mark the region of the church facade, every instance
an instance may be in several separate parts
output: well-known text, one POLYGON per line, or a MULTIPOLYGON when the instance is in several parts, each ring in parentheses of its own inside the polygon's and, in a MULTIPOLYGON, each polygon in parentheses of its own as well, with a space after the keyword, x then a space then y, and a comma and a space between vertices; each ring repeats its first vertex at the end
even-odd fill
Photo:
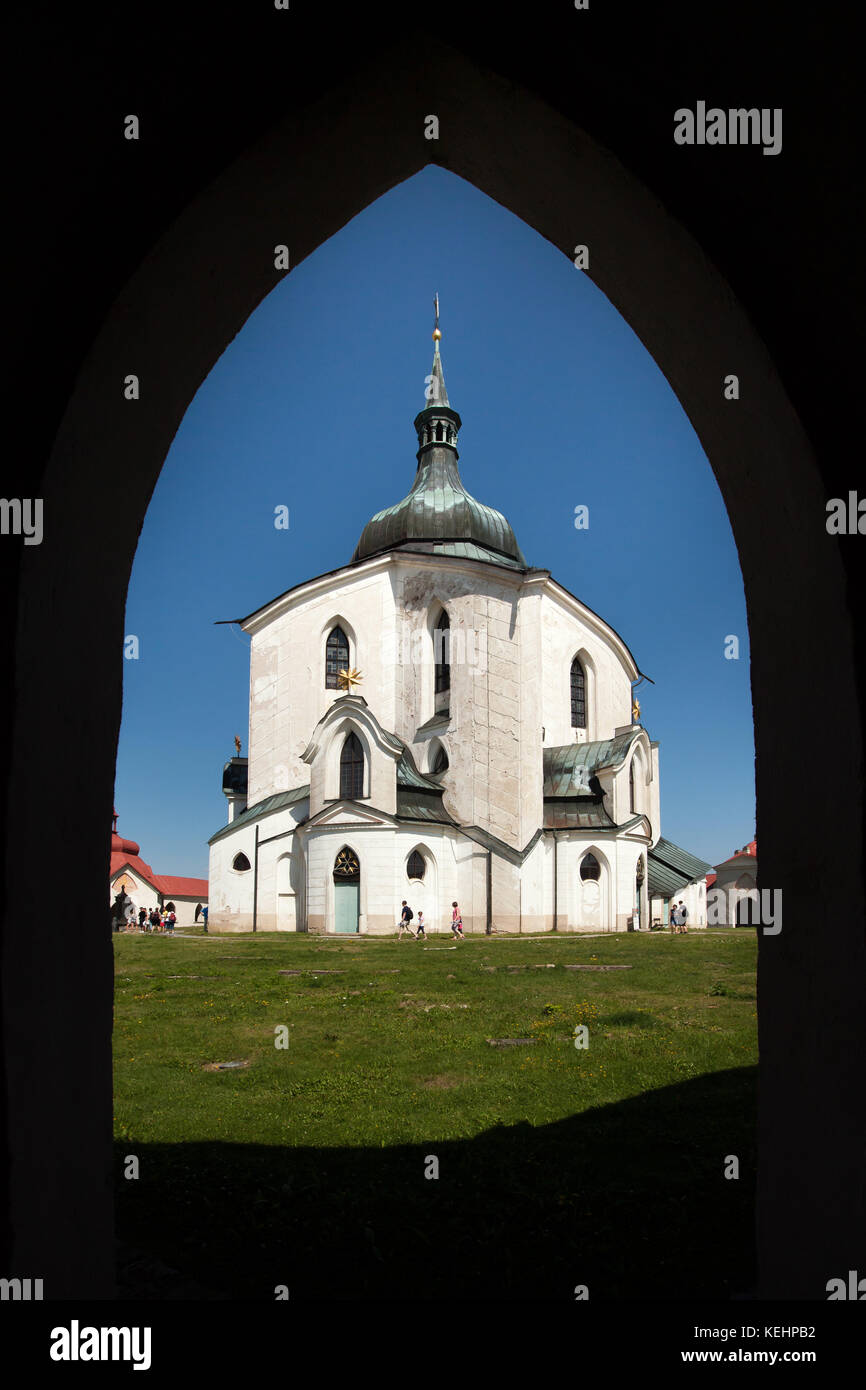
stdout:
POLYGON ((404 899, 434 932, 449 930, 455 900, 466 932, 617 931, 651 926, 648 856, 660 837, 658 747, 641 725, 634 689, 643 678, 633 655, 620 635, 543 569, 528 565, 507 518, 467 493, 458 470, 460 417, 447 396, 436 324, 434 357, 425 405, 414 421, 418 442, 416 476, 407 497, 370 519, 348 564, 290 589, 239 622, 251 638, 248 759, 232 758, 223 772, 230 820, 210 838, 210 930, 393 934, 404 899))

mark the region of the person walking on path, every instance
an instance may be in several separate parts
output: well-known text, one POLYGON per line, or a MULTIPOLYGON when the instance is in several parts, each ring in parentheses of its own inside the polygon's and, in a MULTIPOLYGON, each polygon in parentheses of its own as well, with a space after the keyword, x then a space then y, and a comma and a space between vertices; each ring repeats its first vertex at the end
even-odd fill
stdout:
POLYGON ((171 910, 168 915, 168 930, 169 934, 174 935, 175 925, 177 920, 175 911, 171 910))
POLYGON ((147 911, 145 907, 140 907, 138 917, 139 931, 146 931, 147 911))
POLYGON ((687 923, 688 915, 688 911, 683 901, 680 899, 679 906, 679 916, 682 933, 687 934, 688 930, 687 923))
POLYGON ((672 934, 679 933, 680 929, 679 909, 676 904, 673 904, 670 911, 670 926, 672 934))
POLYGON ((459 909, 458 904, 455 900, 452 904, 452 932, 455 938, 459 940, 464 940, 462 918, 459 909))
POLYGON ((410 924, 415 914, 404 899, 401 906, 401 916, 398 925, 398 941, 402 939, 404 932, 413 935, 410 924))
POLYGON ((417 929, 415 933, 415 940, 422 938, 426 941, 427 939, 423 917, 423 911, 419 911, 417 925, 417 929))
POLYGON ((205 934, 207 933, 208 929, 208 905, 203 905, 201 913, 204 925, 203 929, 205 934))

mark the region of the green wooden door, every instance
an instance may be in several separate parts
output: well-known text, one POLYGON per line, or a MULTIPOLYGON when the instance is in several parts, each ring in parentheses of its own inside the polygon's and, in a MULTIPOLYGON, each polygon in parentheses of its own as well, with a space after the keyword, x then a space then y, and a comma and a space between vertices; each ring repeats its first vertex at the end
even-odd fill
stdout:
POLYGON ((357 933, 359 928, 359 901, 360 885, 356 882, 335 882, 334 888, 335 894, 335 931, 342 934, 357 933))

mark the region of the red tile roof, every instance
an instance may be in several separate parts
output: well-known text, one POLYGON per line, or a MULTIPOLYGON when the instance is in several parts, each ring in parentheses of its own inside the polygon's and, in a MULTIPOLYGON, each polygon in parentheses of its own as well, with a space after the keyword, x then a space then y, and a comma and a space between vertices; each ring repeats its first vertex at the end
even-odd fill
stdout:
POLYGON ((110 879, 114 879, 121 870, 126 867, 143 879, 159 894, 165 897, 194 897, 200 900, 208 900, 208 880, 198 878, 157 875, 149 864, 136 855, 118 851, 112 851, 110 859, 110 879))
POLYGON ((119 851, 112 851, 110 859, 110 878, 113 879, 118 872, 125 867, 128 867, 146 881, 158 892, 162 892, 159 880, 150 866, 137 856, 119 851))
POLYGON ((159 876, 160 891, 166 896, 182 896, 195 897, 199 899, 207 899, 208 893, 208 880, 197 878, 170 876, 159 876))

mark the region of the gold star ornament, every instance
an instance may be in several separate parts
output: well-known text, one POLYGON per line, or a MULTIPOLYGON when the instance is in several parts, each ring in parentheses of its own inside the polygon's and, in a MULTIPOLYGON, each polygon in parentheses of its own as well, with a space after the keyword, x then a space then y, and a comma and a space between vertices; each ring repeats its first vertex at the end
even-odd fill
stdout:
POLYGON ((351 691, 352 687, 361 683, 363 678, 362 673, 358 670, 354 668, 340 670, 338 673, 338 687, 347 691, 351 691))

